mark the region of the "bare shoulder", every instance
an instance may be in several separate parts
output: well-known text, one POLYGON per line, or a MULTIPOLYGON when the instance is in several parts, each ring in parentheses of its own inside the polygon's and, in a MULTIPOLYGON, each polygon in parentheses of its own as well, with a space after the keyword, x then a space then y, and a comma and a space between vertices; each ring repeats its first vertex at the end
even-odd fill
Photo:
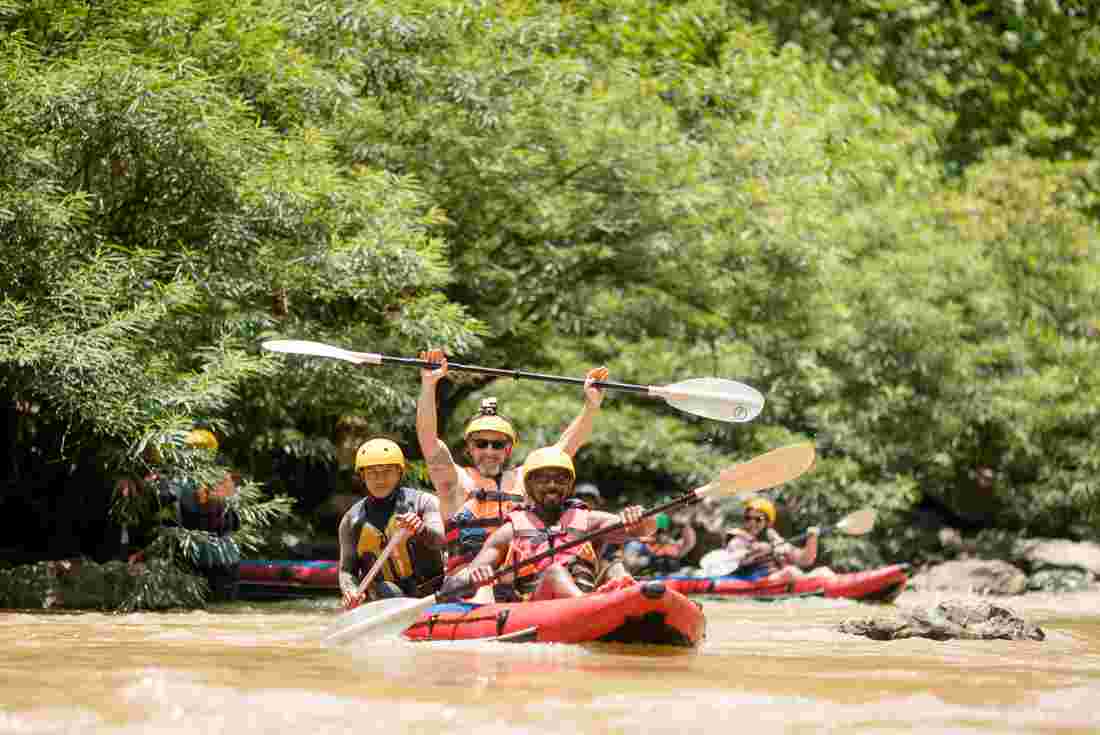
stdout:
POLYGON ((350 529, 356 517, 361 511, 364 501, 362 498, 351 505, 344 513, 341 518, 339 526, 342 531, 344 528, 350 529))

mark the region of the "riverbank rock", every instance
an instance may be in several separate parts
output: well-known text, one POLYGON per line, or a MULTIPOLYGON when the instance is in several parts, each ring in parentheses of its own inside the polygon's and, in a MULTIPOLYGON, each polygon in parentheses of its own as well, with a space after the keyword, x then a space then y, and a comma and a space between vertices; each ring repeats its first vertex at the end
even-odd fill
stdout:
POLYGON ((1100 576, 1100 544, 1085 541, 1077 542, 1066 539, 1026 539, 1018 543, 1016 553, 1032 570, 1039 570, 1049 568, 1075 568, 1088 571, 1093 577, 1100 576))
POLYGON ((0 607, 16 609, 87 609, 121 611, 203 607, 209 590, 205 580, 185 573, 173 564, 157 559, 146 564, 130 565, 120 561, 98 564, 84 558, 41 562, 0 570, 0 607))
POLYGON ((1005 561, 968 559, 944 562, 921 572, 912 578, 910 585, 913 589, 921 591, 947 591, 965 593, 996 595, 1014 595, 1023 593, 1027 587, 1027 576, 1020 569, 1005 561))
POLYGON ((931 607, 900 610, 890 617, 855 619, 844 620, 838 627, 840 632, 867 637, 876 640, 896 640, 916 637, 942 641, 955 639, 1006 640, 1045 640, 1045 634, 1042 629, 1020 618, 1008 608, 986 602, 947 601, 931 607))
POLYGON ((1067 568, 1049 567, 1032 574, 1028 579, 1027 587, 1028 591, 1038 591, 1052 593, 1077 592, 1085 590, 1092 586, 1095 580, 1094 574, 1084 569, 1068 567, 1067 568))

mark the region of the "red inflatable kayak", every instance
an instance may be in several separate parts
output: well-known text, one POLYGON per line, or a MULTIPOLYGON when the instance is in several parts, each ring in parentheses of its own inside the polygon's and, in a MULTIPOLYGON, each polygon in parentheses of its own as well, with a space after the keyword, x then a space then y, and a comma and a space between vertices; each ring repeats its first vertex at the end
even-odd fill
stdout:
POLYGON ((277 599, 339 593, 338 572, 338 562, 333 560, 241 560, 238 596, 245 599, 277 599))
POLYGON ((485 639, 520 642, 582 643, 595 641, 658 644, 694 647, 704 638, 705 620, 701 606, 659 581, 649 581, 621 590, 575 598, 533 602, 478 604, 461 602, 440 604, 427 609, 421 617, 404 631, 403 636, 412 641, 443 641, 485 639))
POLYGON ((868 602, 889 602, 894 600, 904 588, 908 578, 908 564, 897 564, 866 571, 842 574, 829 578, 824 577, 804 578, 789 581, 747 580, 733 576, 717 577, 668 577, 658 578, 671 588, 685 595, 710 595, 772 600, 808 596, 820 596, 830 598, 845 598, 868 602))

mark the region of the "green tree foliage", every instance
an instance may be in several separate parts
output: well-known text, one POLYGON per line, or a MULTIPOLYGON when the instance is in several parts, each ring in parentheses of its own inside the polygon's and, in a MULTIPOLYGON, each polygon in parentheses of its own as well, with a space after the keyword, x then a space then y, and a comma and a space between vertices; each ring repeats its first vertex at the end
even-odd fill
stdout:
POLYGON ((731 5, 751 19, 766 24, 775 34, 777 44, 795 43, 840 68, 865 67, 901 92, 900 106, 917 113, 929 106, 952 113, 954 122, 944 132, 946 162, 968 164, 983 157, 984 151, 1020 141, 1029 154, 1045 159, 1088 158, 1095 156, 1100 119, 1093 92, 1100 84, 1100 6, 1090 0, 994 0, 986 2, 933 0, 857 0, 841 3, 828 0, 741 0, 731 5))
MULTIPOLYGON (((1051 61, 1071 51, 1029 45, 1027 61, 1003 55, 1007 6, 857 3, 455 2, 451 0, 225 3, 217 0, 87 3, 43 0, 0 6, 4 48, 0 84, 0 236, 14 244, 0 260, 0 382, 9 397, 44 407, 16 424, 52 422, 82 444, 112 441, 136 457, 143 445, 204 417, 223 429, 235 464, 299 494, 333 489, 334 429, 343 415, 362 415, 371 430, 403 436, 412 454, 416 371, 259 355, 256 342, 271 335, 305 338, 405 356, 435 344, 470 362, 576 374, 606 362, 615 380, 658 385, 714 373, 752 383, 768 395, 766 412, 751 425, 717 425, 632 396, 610 397, 580 469, 619 497, 653 498, 708 479, 718 468, 784 443, 812 437, 823 455, 814 473, 781 495, 797 525, 821 522, 867 504, 884 511, 879 546, 887 556, 913 557, 921 533, 904 530, 912 509, 931 502, 964 522, 1063 534, 1081 517, 1096 525, 1098 256, 1095 228, 1083 214, 1095 209, 1093 166, 1041 160, 1089 150, 1088 113, 1076 92, 1091 72, 1086 62, 1061 97, 1044 93, 1068 77, 1051 61), (947 181, 947 162, 985 160, 947 181), (286 464, 324 468, 289 480, 286 464)), ((578 389, 494 383, 505 413, 519 420, 525 451, 553 440, 580 405, 578 389)), ((1071 38, 1086 15, 1019 4, 1018 22, 1058 38, 1071 38)), ((485 383, 457 374, 442 414, 465 416, 485 383)))

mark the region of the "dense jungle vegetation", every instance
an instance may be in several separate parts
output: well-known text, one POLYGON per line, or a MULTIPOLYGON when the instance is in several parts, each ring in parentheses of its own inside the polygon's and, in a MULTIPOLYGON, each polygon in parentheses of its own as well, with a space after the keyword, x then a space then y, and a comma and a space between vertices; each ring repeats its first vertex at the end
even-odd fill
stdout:
MULTIPOLYGON (((237 0, 0 0, 0 403, 6 412, 1 497, 9 560, 97 553, 116 476, 145 473, 196 423, 219 433, 225 461, 254 483, 243 512, 249 533, 279 519, 291 495, 302 523, 351 482, 341 438, 348 431, 395 434, 414 457, 417 370, 272 355, 259 350, 264 338, 303 338, 402 357, 436 345, 463 362, 576 376, 605 363, 616 381, 653 385, 714 375, 747 382, 767 395, 765 411, 751 424, 717 424, 623 393, 610 394, 578 468, 610 498, 653 500, 707 480, 719 468, 783 444, 812 438, 821 454, 815 471, 779 496, 794 527, 820 523, 867 504, 881 511, 871 539, 829 542, 833 559, 919 559, 937 522, 970 530, 1082 538, 1100 531, 1100 6, 1087 0, 561 0, 237 0)), ((495 395, 522 430, 518 456, 553 440, 582 404, 579 388, 456 374, 441 408, 450 440, 483 395, 495 395)))

